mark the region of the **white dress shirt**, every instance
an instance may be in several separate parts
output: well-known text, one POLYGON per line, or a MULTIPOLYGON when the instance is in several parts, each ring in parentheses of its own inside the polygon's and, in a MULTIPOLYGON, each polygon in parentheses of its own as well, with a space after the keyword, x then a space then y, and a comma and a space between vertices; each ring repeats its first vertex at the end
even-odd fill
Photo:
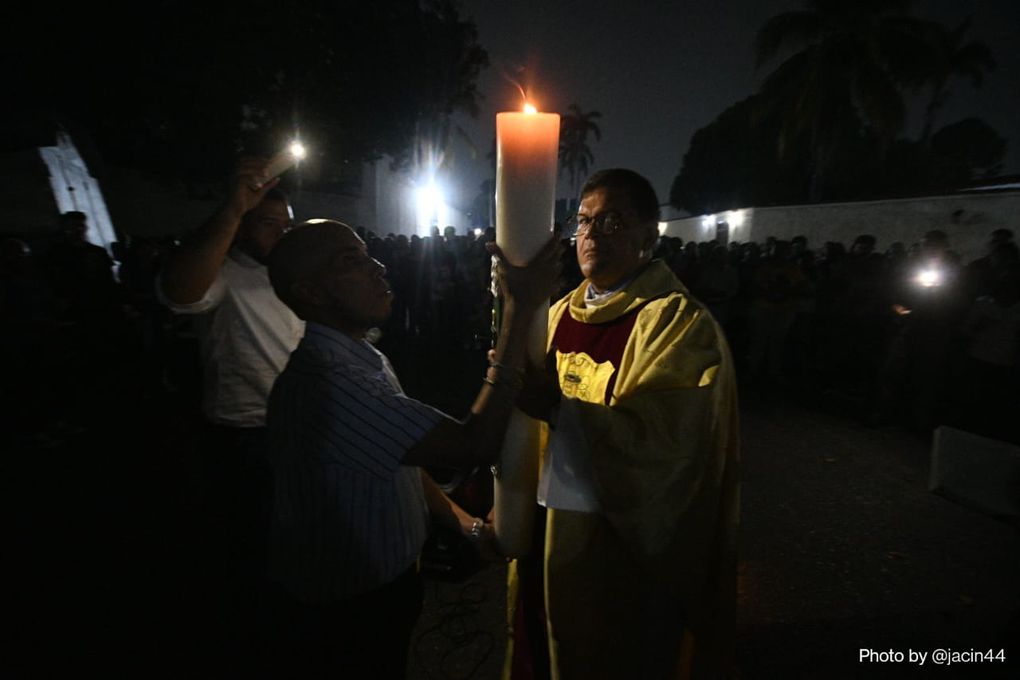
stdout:
POLYGON ((199 338, 203 372, 203 412, 210 422, 235 427, 257 427, 265 425, 266 404, 272 386, 304 332, 304 324, 273 292, 266 267, 237 249, 230 249, 214 282, 201 300, 187 305, 175 304, 165 299, 160 291, 161 301, 176 314, 196 315, 195 329, 199 338))

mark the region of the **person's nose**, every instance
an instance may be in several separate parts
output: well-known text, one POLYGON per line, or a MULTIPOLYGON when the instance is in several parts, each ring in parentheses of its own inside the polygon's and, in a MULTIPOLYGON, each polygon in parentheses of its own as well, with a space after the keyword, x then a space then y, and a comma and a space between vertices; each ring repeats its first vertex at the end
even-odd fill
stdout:
POLYGON ((585 238, 589 240, 600 240, 605 238, 609 235, 602 231, 601 227, 596 227, 594 224, 590 230, 585 234, 585 238))
POLYGON ((375 258, 372 258, 373 263, 378 269, 378 276, 385 276, 388 271, 386 266, 375 258))

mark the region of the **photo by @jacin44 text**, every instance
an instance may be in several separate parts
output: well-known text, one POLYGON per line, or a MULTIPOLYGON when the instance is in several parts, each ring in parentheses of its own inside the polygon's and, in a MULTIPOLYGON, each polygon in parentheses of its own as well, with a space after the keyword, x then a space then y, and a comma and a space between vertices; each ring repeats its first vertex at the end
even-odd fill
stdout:
POLYGON ((860 648, 858 662, 864 664, 893 664, 904 663, 922 666, 927 664, 945 666, 971 664, 1004 664, 1006 660, 1005 649, 1000 649, 975 650, 977 649, 957 650, 949 648, 938 648, 931 650, 920 650, 908 649, 904 651, 891 649, 879 650, 860 648))

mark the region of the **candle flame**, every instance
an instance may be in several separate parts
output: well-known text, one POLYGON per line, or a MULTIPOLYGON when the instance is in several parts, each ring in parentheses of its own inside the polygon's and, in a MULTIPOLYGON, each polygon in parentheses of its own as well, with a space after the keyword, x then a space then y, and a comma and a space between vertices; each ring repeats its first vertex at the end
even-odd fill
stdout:
POLYGON ((533 105, 529 103, 525 103, 524 108, 524 113, 529 114, 537 114, 537 108, 533 105))
POLYGON ((299 142, 295 141, 290 145, 289 150, 295 159, 300 160, 304 158, 306 154, 306 151, 303 145, 299 142))

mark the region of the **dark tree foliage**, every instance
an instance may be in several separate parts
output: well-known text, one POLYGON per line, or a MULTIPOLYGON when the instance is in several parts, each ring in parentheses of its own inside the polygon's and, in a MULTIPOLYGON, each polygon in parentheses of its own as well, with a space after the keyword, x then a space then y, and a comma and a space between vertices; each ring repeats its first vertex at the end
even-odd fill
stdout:
POLYGON ((601 141, 601 129, 596 121, 602 114, 598 111, 584 112, 578 104, 573 103, 561 118, 559 148, 558 156, 560 173, 567 173, 572 194, 576 194, 580 187, 580 183, 587 175, 589 169, 594 162, 594 155, 589 145, 590 135, 597 141, 601 141))
POLYGON ((931 142, 932 150, 937 158, 950 168, 962 173, 959 181, 965 181, 977 177, 991 177, 1001 172, 1006 150, 1006 141, 990 126, 978 118, 967 118, 944 127, 933 136, 931 142))
MULTIPOLYGON (((811 161, 808 150, 795 150, 801 155, 779 154, 776 143, 782 124, 768 108, 759 107, 758 94, 728 108, 715 121, 695 133, 670 191, 670 204, 698 215, 736 208, 810 202, 811 161)), ((854 128, 842 128, 845 137, 838 140, 827 179, 827 200, 858 200, 937 193, 953 190, 972 180, 997 174, 1001 169, 1007 142, 980 119, 969 118, 941 128, 926 144, 924 140, 899 139, 887 148, 883 140, 854 128)))
POLYGON ((55 123, 87 132, 108 162, 195 181, 221 177, 239 151, 272 154, 297 132, 324 161, 324 182, 340 174, 344 164, 388 154, 400 164, 407 163, 422 136, 442 143, 453 111, 476 113, 480 97, 475 80, 488 61, 473 24, 460 17, 456 0, 308 0, 284 4, 262 0, 223 3, 163 0, 118 6, 115 15, 97 4, 79 3, 63 7, 39 6, 22 14, 2 50, 4 71, 13 75, 13 96, 3 115, 9 124, 0 143, 7 148, 31 142, 55 123))
POLYGON ((969 19, 953 29, 911 16, 911 0, 869 0, 853 3, 836 0, 805 0, 805 9, 785 12, 770 19, 757 34, 756 49, 759 65, 778 60, 756 96, 735 105, 694 135, 670 194, 673 205, 697 213, 751 205, 866 199, 943 191, 1000 171, 1006 144, 988 125, 974 118, 957 122, 932 135, 933 122, 949 94, 951 79, 964 77, 977 87, 995 62, 986 45, 968 40, 969 19), (923 132, 917 142, 900 137, 905 125, 907 96, 928 93, 923 132))
POLYGON ((848 140, 855 145, 857 132, 881 141, 880 154, 902 129, 906 111, 901 89, 906 83, 916 84, 918 66, 929 53, 927 42, 934 24, 909 16, 911 0, 865 0, 849 3, 838 0, 806 0, 804 9, 785 12, 770 19, 756 35, 756 51, 759 66, 782 59, 765 80, 761 89, 763 103, 781 114, 782 128, 778 141, 780 155, 793 146, 809 150, 811 175, 809 198, 814 201, 833 198, 836 187, 831 174, 839 169, 839 157, 849 150, 840 146, 848 140))
POLYGON ((730 107, 710 124, 696 132, 684 157, 682 170, 671 185, 670 203, 696 214, 754 205, 765 205, 796 201, 806 193, 807 173, 792 159, 781 161, 775 148, 780 126, 776 115, 766 115, 760 106, 759 96, 753 96, 730 107))

